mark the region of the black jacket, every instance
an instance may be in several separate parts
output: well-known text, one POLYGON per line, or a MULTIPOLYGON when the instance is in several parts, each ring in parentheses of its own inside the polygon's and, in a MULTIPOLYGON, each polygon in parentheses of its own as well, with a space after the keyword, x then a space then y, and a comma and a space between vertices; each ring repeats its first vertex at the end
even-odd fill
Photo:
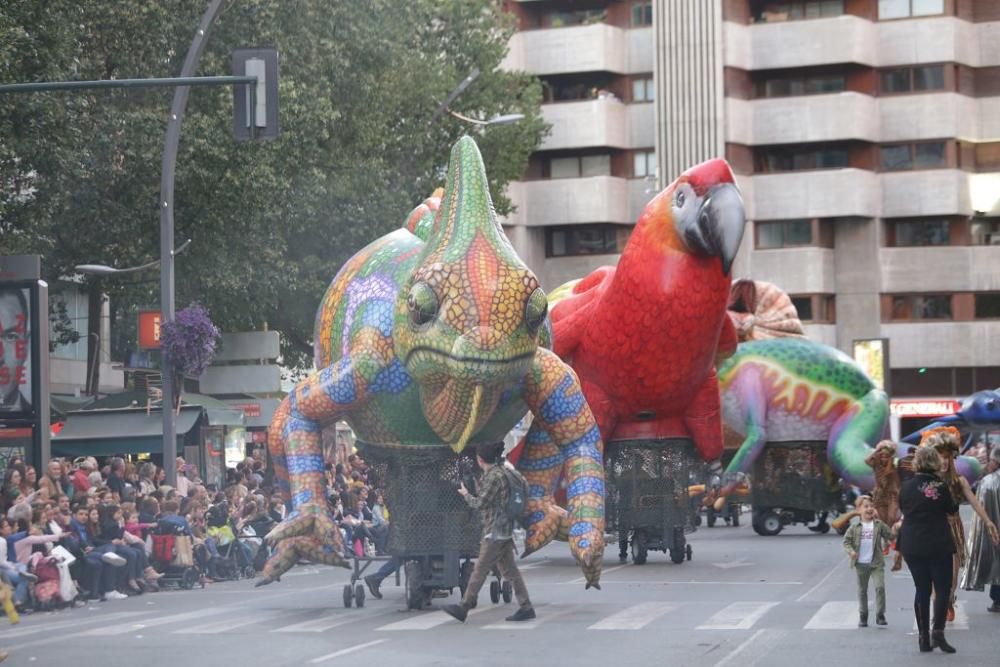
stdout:
POLYGON ((903 520, 899 538, 899 549, 906 558, 932 558, 954 553, 955 548, 948 522, 948 515, 958 511, 947 484, 934 475, 919 473, 902 485, 899 499, 903 520))

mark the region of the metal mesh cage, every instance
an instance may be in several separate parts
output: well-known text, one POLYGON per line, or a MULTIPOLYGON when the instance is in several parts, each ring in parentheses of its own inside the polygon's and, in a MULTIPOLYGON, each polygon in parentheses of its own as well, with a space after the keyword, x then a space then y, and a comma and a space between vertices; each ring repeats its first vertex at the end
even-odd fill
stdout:
POLYGON ((481 525, 478 517, 457 492, 460 480, 471 490, 481 474, 472 453, 455 454, 447 447, 408 447, 375 445, 358 441, 356 447, 371 467, 375 477, 382 486, 390 515, 388 549, 390 554, 400 556, 415 556, 441 554, 450 551, 458 551, 464 557, 478 554, 481 534, 481 525))
POLYGON ((606 524, 608 532, 617 532, 639 528, 662 530, 675 527, 684 527, 686 532, 692 532, 694 528, 688 493, 688 488, 691 472, 700 462, 689 439, 664 439, 660 440, 629 441, 609 443, 605 453, 607 479, 606 524))
POLYGON ((839 490, 836 477, 828 463, 825 442, 812 441, 808 442, 770 442, 766 444, 763 453, 755 463, 752 481, 752 502, 754 506, 791 508, 818 511, 828 509, 836 505, 839 494, 839 490))

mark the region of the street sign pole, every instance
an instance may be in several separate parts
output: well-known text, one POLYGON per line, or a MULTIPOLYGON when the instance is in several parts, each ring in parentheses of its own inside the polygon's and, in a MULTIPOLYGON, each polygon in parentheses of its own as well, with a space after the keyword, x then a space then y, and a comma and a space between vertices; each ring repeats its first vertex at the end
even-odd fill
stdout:
MULTIPOLYGON (((174 190, 176 162, 182 122, 190 88, 186 86, 178 86, 175 91, 168 120, 162 160, 160 203, 160 244, 161 326, 173 321, 175 312, 174 233, 174 190)), ((162 404, 163 462, 167 484, 176 488, 176 469, 177 445, 175 433, 174 404, 174 377, 173 361, 165 351, 162 355, 162 380, 163 400, 162 404)), ((180 77, 192 77, 203 52, 211 29, 221 9, 222 0, 212 0, 203 16, 185 59, 180 77)))

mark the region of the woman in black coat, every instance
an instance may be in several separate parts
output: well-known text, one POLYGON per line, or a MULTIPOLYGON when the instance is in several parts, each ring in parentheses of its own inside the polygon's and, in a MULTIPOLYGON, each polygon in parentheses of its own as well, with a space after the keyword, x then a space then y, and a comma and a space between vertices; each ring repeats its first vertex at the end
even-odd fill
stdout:
POLYGON ((920 447, 914 456, 913 465, 916 474, 902 485, 899 498, 901 512, 903 516, 899 537, 899 548, 905 559, 916 588, 914 607, 918 628, 919 650, 927 653, 937 647, 948 653, 956 652, 945 639, 944 634, 952 575, 952 556, 956 551, 948 521, 948 515, 958 511, 947 484, 937 476, 942 463, 939 455, 933 447, 920 447), (932 589, 936 592, 934 602, 933 632, 929 635, 930 617, 930 601, 932 589))

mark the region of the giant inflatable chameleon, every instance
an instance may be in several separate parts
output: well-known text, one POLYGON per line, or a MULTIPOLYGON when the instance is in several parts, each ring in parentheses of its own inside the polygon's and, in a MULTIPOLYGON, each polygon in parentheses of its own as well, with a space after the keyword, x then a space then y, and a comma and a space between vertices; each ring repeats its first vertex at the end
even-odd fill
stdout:
POLYGON ((717 158, 688 169, 645 206, 616 267, 601 267, 583 279, 562 286, 551 295, 555 351, 576 370, 605 442, 617 439, 690 437, 703 460, 714 461, 722 455, 722 437, 718 387, 714 366, 718 359, 732 354, 738 340, 726 310, 730 287, 730 268, 746 227, 743 203, 727 162, 717 158))
POLYGON ((498 442, 529 410, 534 417, 527 456, 533 464, 523 472, 533 492, 527 503, 529 522, 526 552, 537 550, 558 533, 568 535, 572 552, 584 572, 588 587, 598 584, 603 554, 603 467, 599 432, 572 369, 548 349, 547 299, 534 275, 514 252, 495 216, 480 153, 474 141, 466 136, 453 147, 442 202, 429 201, 412 213, 406 226, 377 240, 351 258, 333 280, 317 313, 314 362, 319 370, 298 385, 277 410, 269 429, 269 447, 279 483, 292 500, 294 512, 267 536, 278 548, 265 568, 262 583, 273 582, 301 558, 332 565, 344 565, 341 535, 325 505, 320 430, 336 420, 347 420, 361 441, 418 448, 449 446, 458 452, 471 443, 498 442), (566 460, 571 473, 567 511, 559 508, 541 486, 549 468, 558 468, 566 460))

